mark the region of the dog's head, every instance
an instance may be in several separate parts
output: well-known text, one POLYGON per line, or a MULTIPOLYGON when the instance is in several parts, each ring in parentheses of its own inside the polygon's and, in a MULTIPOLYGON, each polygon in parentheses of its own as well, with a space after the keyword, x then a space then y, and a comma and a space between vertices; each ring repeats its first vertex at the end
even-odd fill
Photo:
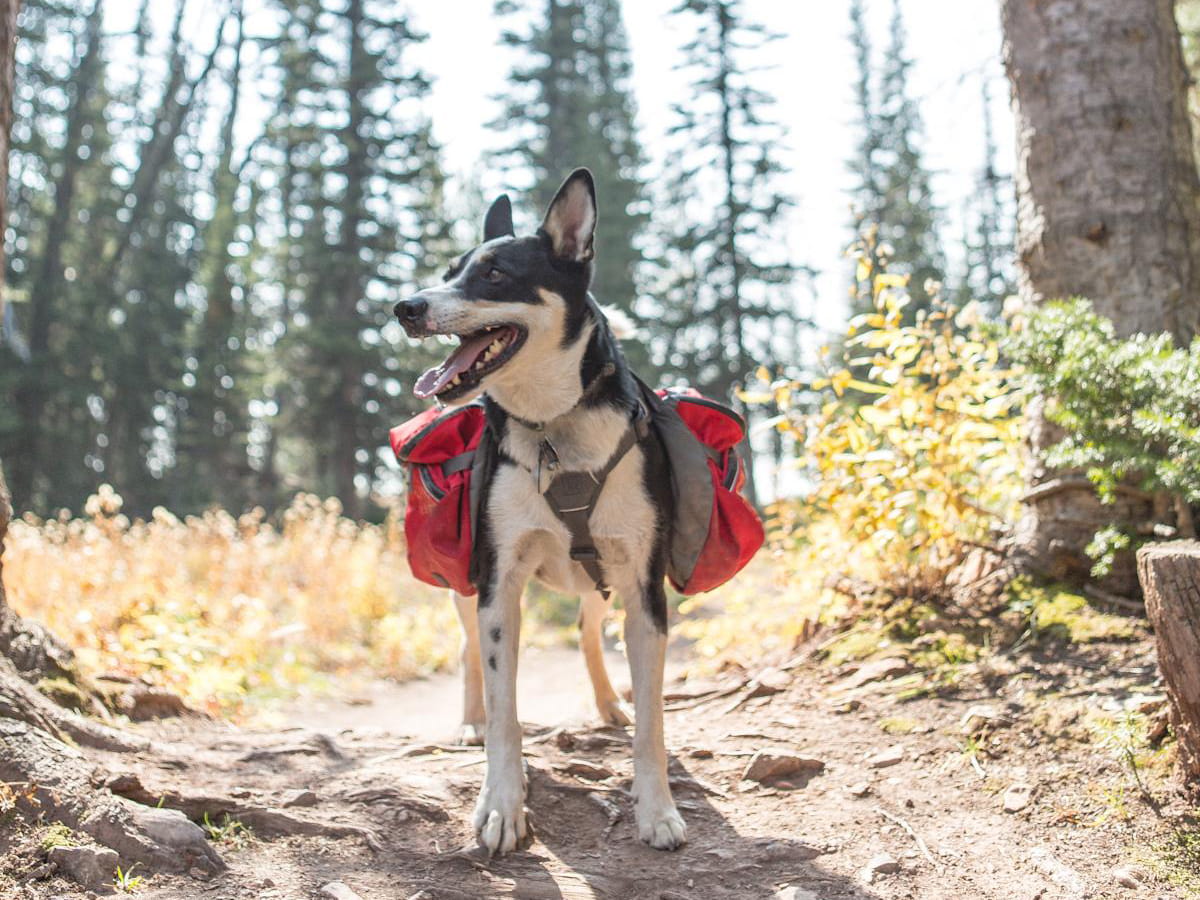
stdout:
POLYGON ((494 201, 485 218, 483 243, 462 256, 447 272, 441 285, 425 289, 396 304, 393 311, 409 336, 419 338, 447 334, 459 337, 459 344, 442 364, 425 372, 414 385, 415 395, 454 403, 468 398, 484 388, 489 381, 514 377, 538 379, 539 367, 547 365, 556 352, 576 342, 589 318, 588 289, 591 277, 596 210, 594 181, 588 169, 576 169, 561 185, 535 235, 515 237, 511 205, 506 194, 494 201))

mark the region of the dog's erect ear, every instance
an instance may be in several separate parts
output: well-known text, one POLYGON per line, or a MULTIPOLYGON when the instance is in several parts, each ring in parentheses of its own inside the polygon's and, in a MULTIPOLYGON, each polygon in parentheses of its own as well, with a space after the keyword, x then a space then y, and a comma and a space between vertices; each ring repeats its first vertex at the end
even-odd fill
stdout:
POLYGON ((502 194, 497 197, 486 214, 484 224, 484 243, 503 236, 514 236, 514 230, 511 203, 507 194, 502 194))
POLYGON ((545 216, 540 229, 549 237, 554 254, 561 259, 577 262, 585 262, 593 257, 593 240, 597 217, 594 180, 587 168, 580 168, 572 172, 560 187, 545 216))

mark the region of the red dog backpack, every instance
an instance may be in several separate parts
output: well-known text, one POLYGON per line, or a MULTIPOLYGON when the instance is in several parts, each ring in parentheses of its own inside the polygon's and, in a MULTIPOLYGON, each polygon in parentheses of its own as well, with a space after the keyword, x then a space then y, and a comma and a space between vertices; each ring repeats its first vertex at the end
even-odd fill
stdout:
POLYGON ((452 588, 465 596, 476 593, 469 575, 472 552, 472 519, 470 507, 470 488, 471 466, 485 426, 482 404, 474 403, 450 410, 432 408, 390 431, 390 446, 409 474, 409 485, 404 523, 407 559, 414 577, 425 583, 452 588))
MULTIPOLYGON (((644 388, 643 397, 650 409, 652 426, 668 452, 676 504, 667 572, 672 585, 684 595, 712 590, 740 571, 764 542, 763 525, 752 507, 739 492, 746 478, 735 448, 745 435, 744 421, 734 411, 691 390, 652 392, 644 388)), ((449 410, 431 409, 390 431, 391 447, 408 473, 409 488, 404 525, 410 569, 417 580, 472 596, 476 591, 471 579, 473 520, 471 483, 474 459, 487 437, 483 405, 476 403, 449 410)))
MULTIPOLYGON (((689 595, 709 591, 728 581, 747 564, 765 541, 763 525, 756 512, 740 492, 746 476, 735 448, 745 436, 745 421, 733 410, 703 396, 693 389, 681 390, 660 390, 656 392, 675 412, 706 450, 708 474, 712 483, 711 513, 696 562, 689 571, 680 571, 678 566, 669 567, 671 584, 681 593, 689 595)), ((668 455, 676 466, 671 447, 668 442, 668 455)), ((676 532, 684 527, 676 516, 676 532)))

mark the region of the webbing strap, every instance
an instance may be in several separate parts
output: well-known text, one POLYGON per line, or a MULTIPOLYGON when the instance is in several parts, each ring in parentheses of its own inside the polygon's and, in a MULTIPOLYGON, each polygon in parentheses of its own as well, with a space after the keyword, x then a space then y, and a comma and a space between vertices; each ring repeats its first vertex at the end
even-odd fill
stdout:
POLYGON ((445 476, 449 476, 458 472, 463 471, 472 467, 476 453, 475 449, 454 456, 442 463, 442 471, 445 476))
POLYGON ((646 432, 645 410, 639 409, 637 418, 626 430, 616 448, 604 466, 598 472, 567 472, 556 475, 543 494, 552 510, 567 528, 571 536, 570 558, 581 565, 606 600, 612 591, 605 582, 600 564, 601 557, 591 534, 589 520, 608 476, 646 432))

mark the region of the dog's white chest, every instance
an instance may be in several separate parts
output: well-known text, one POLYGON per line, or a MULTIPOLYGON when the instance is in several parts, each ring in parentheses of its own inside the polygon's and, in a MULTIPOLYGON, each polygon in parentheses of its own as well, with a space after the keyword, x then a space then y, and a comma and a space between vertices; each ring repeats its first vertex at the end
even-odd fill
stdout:
MULTIPOLYGON (((571 534, 543 495, 554 473, 546 471, 542 440, 550 440, 558 461, 558 471, 592 472, 601 470, 609 460, 630 424, 618 410, 580 410, 545 435, 520 426, 510 427, 501 448, 516 464, 499 466, 489 494, 489 519, 501 566, 507 560, 552 587, 566 592, 584 592, 596 588, 581 566, 570 559, 571 534)), ((641 580, 654 545, 656 515, 643 483, 643 452, 636 444, 606 477, 589 520, 590 532, 601 557, 601 565, 611 583, 625 583, 641 580)))

